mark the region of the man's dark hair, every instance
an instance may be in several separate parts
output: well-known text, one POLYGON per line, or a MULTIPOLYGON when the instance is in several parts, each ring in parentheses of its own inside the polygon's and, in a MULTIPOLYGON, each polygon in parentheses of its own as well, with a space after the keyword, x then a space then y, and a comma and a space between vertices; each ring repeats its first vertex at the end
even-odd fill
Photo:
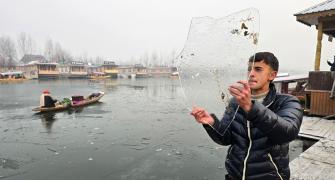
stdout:
POLYGON ((274 55, 273 53, 269 52, 259 52, 249 58, 249 62, 251 63, 252 62, 257 62, 264 61, 264 63, 270 66, 274 71, 278 71, 279 67, 279 63, 277 59, 274 55))

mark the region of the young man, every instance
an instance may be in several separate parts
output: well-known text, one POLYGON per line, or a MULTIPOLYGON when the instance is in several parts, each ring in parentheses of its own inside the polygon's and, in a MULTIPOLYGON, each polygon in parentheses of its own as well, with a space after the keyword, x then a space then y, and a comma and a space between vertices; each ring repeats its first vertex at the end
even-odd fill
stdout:
POLYGON ((249 58, 249 81, 241 81, 229 87, 229 92, 233 97, 229 104, 221 121, 218 120, 214 114, 210 114, 203 109, 198 107, 193 108, 192 114, 198 122, 202 124, 211 138, 217 143, 221 145, 230 145, 226 159, 225 165, 228 173, 225 179, 248 180, 287 180, 290 178, 289 161, 289 142, 295 139, 298 134, 302 120, 303 115, 300 103, 296 97, 277 93, 272 82, 276 76, 278 71, 278 60, 272 53, 266 52, 260 52, 249 58), (235 115, 235 112, 239 105, 239 109, 235 115))

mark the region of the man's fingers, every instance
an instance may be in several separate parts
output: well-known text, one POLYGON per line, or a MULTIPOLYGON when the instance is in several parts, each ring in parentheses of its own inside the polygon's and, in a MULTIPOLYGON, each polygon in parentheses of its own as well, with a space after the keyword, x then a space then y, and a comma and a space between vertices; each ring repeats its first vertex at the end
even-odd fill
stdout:
POLYGON ((241 84, 242 84, 245 89, 249 89, 250 87, 248 81, 244 80, 240 80, 240 81, 237 82, 241 84))
POLYGON ((199 111, 195 113, 195 116, 199 117, 200 116, 202 112, 200 111, 199 111))
POLYGON ((193 115, 202 110, 201 108, 193 107, 191 114, 193 115))
POLYGON ((233 95, 238 95, 242 92, 240 90, 232 87, 231 88, 230 86, 229 91, 232 95, 235 94, 233 95))
POLYGON ((243 91, 245 92, 243 93, 235 89, 229 89, 230 94, 236 98, 237 100, 241 100, 247 98, 247 94, 244 93, 247 93, 247 91, 243 91))
POLYGON ((236 83, 232 85, 228 88, 232 88, 237 90, 242 91, 244 87, 242 84, 236 83))
POLYGON ((199 110, 194 110, 191 112, 191 116, 192 115, 198 120, 200 118, 205 116, 206 115, 205 110, 201 109, 197 109, 199 110))

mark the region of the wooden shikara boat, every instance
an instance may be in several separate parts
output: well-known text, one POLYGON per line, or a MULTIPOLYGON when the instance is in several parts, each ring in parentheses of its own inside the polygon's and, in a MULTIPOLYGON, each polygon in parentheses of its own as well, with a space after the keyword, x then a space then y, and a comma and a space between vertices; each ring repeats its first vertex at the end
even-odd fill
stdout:
POLYGON ((94 93, 84 98, 83 100, 77 101, 72 100, 71 107, 75 108, 77 107, 81 107, 92 104, 97 102, 103 97, 105 93, 102 91, 98 93, 94 93))
POLYGON ((60 111, 69 110, 73 108, 77 108, 86 106, 97 102, 103 97, 105 93, 101 91, 102 92, 97 93, 93 93, 82 100, 80 101, 71 101, 71 104, 59 104, 54 107, 37 107, 31 110, 33 111, 42 113, 45 112, 53 112, 60 111))
POLYGON ((32 111, 41 112, 41 113, 44 112, 53 112, 65 110, 69 109, 71 106, 68 104, 59 104, 61 105, 57 105, 54 107, 37 107, 33 109, 32 110, 32 111))

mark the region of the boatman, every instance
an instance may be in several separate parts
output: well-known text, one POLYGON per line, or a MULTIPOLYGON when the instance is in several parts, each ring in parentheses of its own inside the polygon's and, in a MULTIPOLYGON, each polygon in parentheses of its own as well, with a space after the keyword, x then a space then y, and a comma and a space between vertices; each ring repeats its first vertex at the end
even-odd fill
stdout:
POLYGON ((270 52, 259 52, 249 58, 249 67, 248 69, 249 77, 248 81, 241 80, 229 87, 229 91, 232 97, 223 117, 220 121, 214 114, 210 114, 202 108, 198 107, 194 107, 191 113, 197 121, 202 124, 209 135, 215 142, 221 145, 230 145, 226 158, 225 165, 227 172, 226 179, 231 180, 290 180, 289 157, 289 142, 293 141, 297 136, 302 122, 303 112, 299 101, 296 97, 289 95, 277 93, 272 82, 275 78, 277 74, 279 65, 277 58, 270 52), (235 114, 237 108, 237 113, 235 114))
POLYGON ((333 59, 334 62, 332 63, 329 61, 327 61, 328 65, 331 67, 330 70, 331 71, 335 71, 335 55, 334 57, 334 61, 333 59))
POLYGON ((55 102, 56 104, 57 100, 52 98, 50 93, 49 90, 44 90, 41 96, 40 97, 40 107, 55 107, 55 102))

